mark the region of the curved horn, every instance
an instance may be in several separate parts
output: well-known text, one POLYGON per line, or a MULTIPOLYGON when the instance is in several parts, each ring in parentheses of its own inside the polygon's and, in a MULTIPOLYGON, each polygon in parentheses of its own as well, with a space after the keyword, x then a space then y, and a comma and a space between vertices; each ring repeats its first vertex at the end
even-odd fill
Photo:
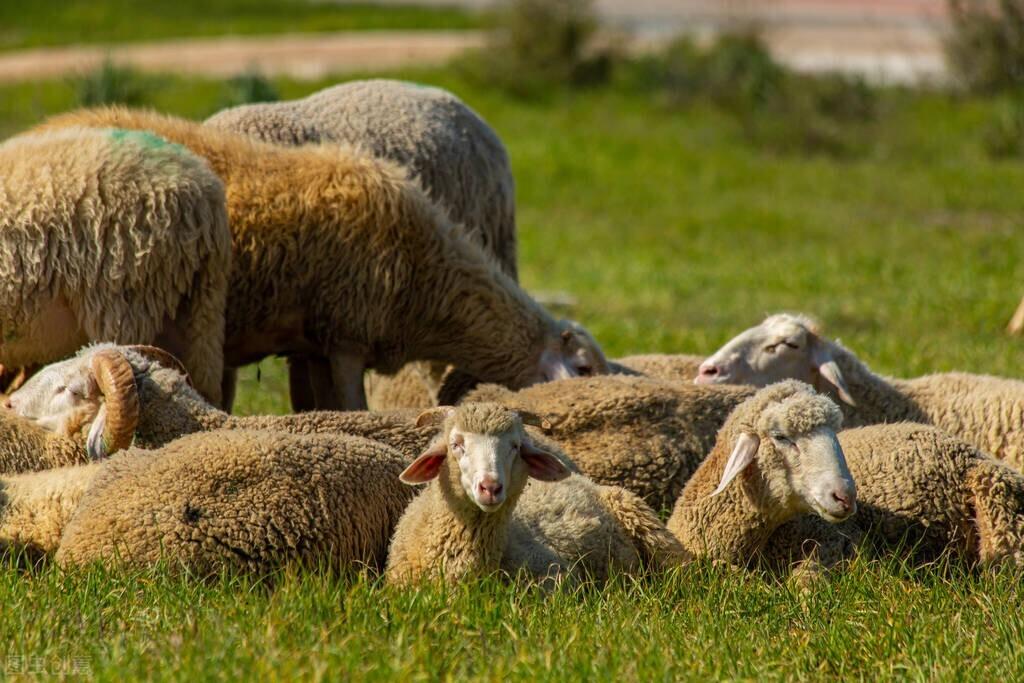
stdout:
POLYGON ((188 371, 182 362, 175 356, 169 352, 161 348, 149 345, 128 345, 125 348, 136 352, 151 360, 156 362, 169 369, 176 370, 184 376, 189 386, 194 386, 188 371))
POLYGON ((139 418, 139 398, 132 367, 120 353, 110 348, 96 353, 91 362, 91 369, 100 392, 104 397, 106 413, 105 423, 102 434, 102 443, 107 456, 130 446, 139 418))

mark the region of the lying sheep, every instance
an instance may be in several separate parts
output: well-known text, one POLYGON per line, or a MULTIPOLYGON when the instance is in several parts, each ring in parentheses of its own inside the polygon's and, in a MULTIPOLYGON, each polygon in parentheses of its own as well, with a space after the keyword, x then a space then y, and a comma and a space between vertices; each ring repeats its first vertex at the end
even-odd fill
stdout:
POLYGON ((64 433, 55 433, 7 410, 0 410, 0 474, 8 474, 40 470, 85 463, 89 460, 85 445, 86 439, 84 434, 78 433, 70 436, 64 433))
POLYGON ((159 343, 179 353, 202 394, 215 403, 220 403, 223 363, 224 315, 231 250, 223 186, 204 161, 152 134, 113 129, 91 130, 73 127, 62 130, 18 137, 0 144, 0 362, 4 367, 35 366, 63 358, 88 341, 112 340, 124 343, 159 343))
POLYGON ((645 354, 622 357, 610 362, 609 372, 617 374, 639 375, 647 377, 666 381, 693 382, 697 376, 705 357, 686 354, 645 354))
POLYGON ((437 576, 452 581, 502 570, 512 575, 522 571, 541 581, 569 578, 575 582, 591 578, 604 581, 613 570, 634 571, 645 563, 657 566, 682 562, 685 554, 653 513, 639 498, 618 487, 600 487, 581 475, 572 475, 559 460, 532 443, 516 413, 495 404, 471 404, 455 409, 447 418, 440 438, 402 473, 401 480, 408 484, 431 483, 409 506, 399 522, 392 539, 386 572, 389 581, 401 583, 437 576))
POLYGON ((800 514, 813 511, 829 521, 841 521, 856 512, 858 487, 849 471, 835 432, 842 426, 839 407, 801 382, 788 381, 765 388, 737 407, 719 431, 715 447, 687 483, 668 522, 668 527, 689 553, 743 567, 752 561, 779 526, 800 514))
POLYGON ((748 387, 702 387, 635 377, 610 375, 600 377, 580 378, 537 385, 515 392, 491 385, 481 387, 467 394, 464 403, 493 402, 541 416, 551 424, 545 435, 568 453, 583 472, 597 483, 618 485, 640 496, 657 511, 671 508, 686 482, 715 443, 715 435, 733 408, 755 392, 748 387))
POLYGON ((332 145, 288 150, 177 118, 117 107, 77 111, 53 118, 41 127, 111 126, 151 130, 206 157, 225 183, 234 250, 227 310, 226 365, 233 368, 273 354, 327 355, 342 406, 364 408, 363 370, 370 366, 389 374, 409 360, 436 360, 456 365, 477 377, 514 387, 577 374, 561 333, 566 329, 495 266, 489 257, 468 241, 399 166, 332 145))
POLYGON ((156 451, 129 450, 104 463, 82 496, 61 538, 55 559, 63 565, 115 560, 132 565, 149 565, 162 559, 202 575, 230 566, 261 573, 296 561, 336 568, 356 566, 383 567, 390 534, 412 495, 396 481, 408 461, 402 454, 377 442, 344 435, 299 435, 243 430, 228 430, 186 436, 156 451))
POLYGON ((1021 423, 1024 412, 1024 383, 1003 378, 963 373, 941 373, 908 380, 881 377, 873 373, 851 352, 837 342, 823 337, 817 324, 805 316, 782 314, 769 317, 763 323, 740 334, 707 359, 702 366, 698 381, 705 383, 739 383, 760 386, 786 378, 798 379, 812 384, 820 391, 831 391, 841 399, 846 425, 851 426, 908 421, 932 424, 1003 460, 1019 470, 1024 470, 1024 430, 1021 423))

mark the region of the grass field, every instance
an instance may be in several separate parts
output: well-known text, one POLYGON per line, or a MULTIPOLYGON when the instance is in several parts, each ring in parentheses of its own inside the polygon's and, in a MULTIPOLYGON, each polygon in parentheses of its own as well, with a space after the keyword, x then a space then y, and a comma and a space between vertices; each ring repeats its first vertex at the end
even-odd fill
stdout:
POLYGON ((39 0, 27 3, 8 1, 0 2, 0 50, 88 43, 123 43, 189 37, 353 30, 391 29, 462 29, 478 25, 478 18, 455 8, 436 8, 400 5, 387 7, 368 2, 317 2, 308 0, 186 0, 143 2, 132 0, 39 0))
MULTIPOLYGON (((850 159, 767 153, 749 146, 734 120, 705 105, 675 111, 628 87, 559 94, 528 104, 462 83, 448 71, 405 74, 456 90, 495 126, 510 149, 518 183, 521 270, 528 289, 571 291, 580 301, 573 315, 588 324, 612 356, 641 351, 707 352, 763 315, 783 308, 811 312, 880 372, 902 375, 956 369, 1020 376, 1021 341, 1003 337, 1002 328, 1024 290, 1024 163, 990 161, 983 153, 978 132, 995 105, 988 101, 892 92, 883 95, 881 122, 861 153, 850 159)), ((821 590, 803 596, 769 578, 698 565, 652 583, 621 581, 603 590, 550 596, 496 583, 395 593, 366 578, 287 572, 264 581, 227 577, 208 583, 147 573, 0 569, 0 634, 7 673, 13 664, 58 673, 86 668, 100 679, 278 679, 572 679, 661 680, 723 678, 1021 680, 1024 675, 1024 621, 1019 575, 979 576, 943 566, 914 572, 895 562, 863 562, 821 590)), ((48 113, 74 105, 74 89, 65 83, 0 88, 0 135, 10 134, 48 113)), ((200 118, 216 110, 225 92, 216 82, 166 79, 150 100, 158 107, 200 118)), ((240 404, 243 413, 287 410, 281 364, 268 361, 245 377, 240 404)), ((283 97, 298 96, 327 84, 278 81, 283 97)))

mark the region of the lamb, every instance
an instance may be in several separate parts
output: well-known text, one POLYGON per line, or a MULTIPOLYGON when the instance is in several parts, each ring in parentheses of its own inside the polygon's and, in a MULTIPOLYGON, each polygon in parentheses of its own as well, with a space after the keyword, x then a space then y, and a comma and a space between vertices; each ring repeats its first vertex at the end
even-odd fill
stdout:
POLYGON ((577 374, 561 333, 565 328, 495 266, 489 257, 466 239, 400 166, 333 145, 289 149, 252 141, 246 137, 155 113, 116 107, 75 111, 49 120, 41 127, 108 126, 149 130, 184 145, 208 160, 225 183, 234 249, 226 316, 225 363, 230 369, 275 353, 328 356, 340 404, 350 409, 366 407, 362 373, 368 366, 390 374, 409 360, 434 360, 450 363, 483 380, 519 387, 538 381, 577 374))
POLYGON ((0 363, 6 368, 33 367, 65 357, 87 341, 110 340, 126 343, 160 344, 180 355, 202 394, 215 404, 221 401, 225 307, 231 251, 223 184, 205 163, 184 148, 147 133, 114 129, 97 130, 74 127, 18 137, 0 144, 0 333, 0 363))
POLYGON ((779 528, 763 550, 768 564, 795 565, 803 580, 814 579, 864 549, 875 555, 909 554, 913 563, 929 563, 947 554, 969 565, 997 568, 1007 563, 1018 568, 1024 566, 1024 475, 969 444, 933 426, 911 423, 867 426, 840 432, 838 437, 857 486, 860 511, 839 525, 822 525, 802 516, 779 528))
POLYGON ((858 484, 854 483, 835 432, 841 427, 841 413, 836 405, 801 382, 789 381, 766 387, 736 408, 719 431, 715 447, 689 480, 668 521, 668 527, 690 554, 738 566, 746 566, 759 552, 778 527, 801 513, 814 512, 829 521, 838 522, 852 515, 857 509, 858 484))
POLYGON ((782 314, 768 317, 763 323, 740 334, 707 359, 701 368, 698 382, 764 385, 787 377, 809 382, 820 391, 830 392, 841 400, 846 426, 855 426, 908 421, 935 425, 1020 470, 1024 470, 1024 431, 1021 426, 1024 409, 1024 382, 1002 378, 964 373, 940 373, 907 380, 876 376, 850 351, 837 342, 826 339, 815 322, 805 316, 782 314))
POLYGON ((755 391, 748 387, 705 387, 660 381, 642 377, 607 375, 540 384, 515 392, 492 385, 485 385, 469 393, 463 403, 496 402, 512 409, 528 411, 545 419, 551 426, 544 434, 570 456, 583 473, 599 484, 618 485, 641 497, 656 510, 670 510, 685 484, 715 443, 715 435, 731 411, 755 391))
POLYGON ((266 431, 228 430, 186 436, 156 451, 129 450, 105 462, 83 494, 71 519, 66 524, 55 558, 63 566, 110 560, 141 567, 162 560, 189 571, 205 575, 228 567, 263 573, 291 563, 321 565, 336 569, 351 567, 383 568, 389 536, 411 497, 409 490, 396 481, 408 461, 401 453, 372 440, 342 435, 297 435, 266 431))
POLYGON ((390 582, 401 583, 440 577, 452 582, 501 570, 513 575, 521 571, 545 583, 565 579, 577 582, 592 578, 602 582, 614 571, 633 571, 645 564, 660 566, 683 562, 685 555, 652 511, 639 498, 619 488, 598 486, 583 476, 570 474, 560 461, 532 443, 518 414, 496 404, 479 403, 462 406, 448 414, 440 438, 401 473, 401 480, 408 484, 431 483, 409 506, 394 531, 385 575, 390 582))

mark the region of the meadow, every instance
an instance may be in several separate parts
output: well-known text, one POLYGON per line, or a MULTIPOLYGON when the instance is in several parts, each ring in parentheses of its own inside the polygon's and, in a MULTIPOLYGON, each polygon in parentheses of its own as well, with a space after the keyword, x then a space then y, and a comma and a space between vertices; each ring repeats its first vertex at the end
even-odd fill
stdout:
MULTIPOLYGON (((767 313, 790 309, 813 314, 879 372, 904 376, 955 369, 1019 377, 1024 341, 1004 336, 1002 329, 1024 291, 1024 162, 988 158, 980 134, 999 102, 938 92, 883 91, 877 120, 855 154, 840 156, 752 145, 736 118, 704 102, 679 107, 625 77, 598 89, 556 90, 527 102, 462 79, 454 69, 394 74, 450 88, 495 126, 509 148, 516 175, 522 280, 530 291, 567 291, 579 302, 569 313, 589 326, 611 357, 640 352, 708 352, 767 313)), ((1019 574, 984 575, 946 564, 913 571, 897 561, 859 561, 848 571, 809 595, 762 574, 734 572, 700 563, 656 580, 620 579, 603 589, 549 594, 491 580, 450 589, 438 586, 395 592, 370 576, 291 570, 265 578, 223 576, 207 582, 165 571, 22 569, 12 562, 0 570, 0 671, 93 676, 101 680, 150 679, 500 680, 515 676, 539 680, 819 679, 1020 680, 1024 675, 1024 635, 1019 574)), ((0 138, 76 104, 75 83, 56 81, 0 87, 0 138)), ((157 76, 143 103, 190 117, 205 117, 223 105, 230 89, 222 82, 157 76)), ((288 411, 282 362, 271 360, 245 372, 238 408, 243 413, 288 411)), ((299 97, 334 81, 272 83, 283 98, 299 97)))

